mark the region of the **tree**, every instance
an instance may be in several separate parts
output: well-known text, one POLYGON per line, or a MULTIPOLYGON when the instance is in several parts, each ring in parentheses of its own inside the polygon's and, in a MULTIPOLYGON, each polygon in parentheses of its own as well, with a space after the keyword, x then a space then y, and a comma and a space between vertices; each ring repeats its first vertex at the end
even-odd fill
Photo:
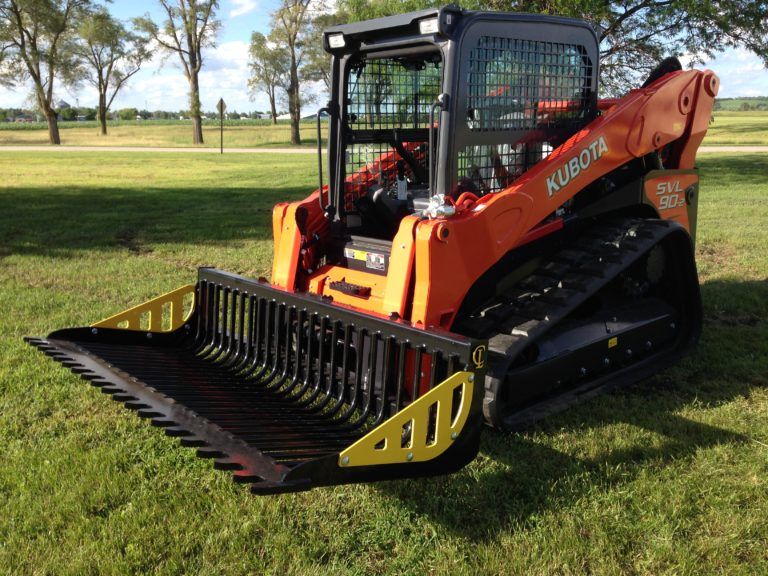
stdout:
POLYGON ((79 31, 81 39, 78 50, 85 67, 84 78, 98 90, 98 117, 101 135, 107 135, 107 118, 108 112, 117 94, 130 78, 140 70, 141 66, 149 57, 148 38, 128 31, 122 23, 112 17, 105 8, 101 8, 88 16, 80 26, 79 31))
POLYGON ((169 54, 177 54, 190 88, 190 113, 193 129, 193 142, 198 145, 203 143, 199 77, 203 62, 203 49, 214 45, 215 38, 221 23, 214 18, 219 6, 219 0, 178 0, 177 5, 172 5, 171 0, 158 0, 168 18, 159 26, 150 19, 149 15, 135 20, 137 27, 148 35, 158 46, 169 54))
POLYGON ((118 117, 122 120, 135 120, 139 114, 138 109, 134 108, 124 108, 117 112, 118 117))
POLYGON ((252 96, 257 92, 262 91, 267 95, 269 101, 273 125, 277 123, 277 102, 279 95, 279 90, 286 86, 286 81, 289 64, 289 56, 287 51, 282 47, 270 41, 262 34, 254 31, 251 38, 250 53, 250 60, 251 76, 248 83, 252 96))
MULTIPOLYGON (((688 0, 628 0, 620 2, 607 2, 603 0, 467 0, 461 4, 465 8, 553 14, 581 18, 593 24, 600 39, 600 63, 602 88, 607 94, 617 95, 641 83, 665 55, 688 55, 691 64, 701 63, 703 59, 727 48, 741 46, 756 54, 768 65, 768 38, 766 22, 768 7, 765 0, 710 0, 706 2, 692 2, 688 0)), ((339 6, 353 21, 389 15, 398 12, 442 5, 443 1, 427 0, 405 0, 395 3, 388 0, 340 0, 339 6)))
POLYGON ((322 81, 329 91, 331 81, 330 56, 325 50, 323 44, 323 31, 329 28, 349 21, 349 16, 342 7, 335 13, 321 13, 313 18, 309 35, 309 41, 306 47, 306 62, 303 68, 304 75, 308 80, 322 81))
POLYGON ((91 0, 0 0, 0 82, 6 85, 16 85, 31 81, 33 88, 35 102, 47 121, 50 144, 60 145, 60 137, 57 116, 54 103, 55 85, 57 79, 66 85, 75 83, 79 70, 77 54, 75 47, 75 32, 77 24, 91 9, 91 0))
MULTIPOLYGON (((301 94, 302 68, 308 42, 307 38, 311 32, 309 24, 311 20, 311 15, 308 9, 312 0, 283 0, 280 6, 273 16, 273 29, 270 37, 278 44, 286 47, 288 55, 288 68, 285 89, 287 95, 289 112, 291 117, 291 144, 296 145, 301 144, 300 127, 302 97, 301 94)), ((319 2, 316 0, 316 9, 320 9, 319 2)))

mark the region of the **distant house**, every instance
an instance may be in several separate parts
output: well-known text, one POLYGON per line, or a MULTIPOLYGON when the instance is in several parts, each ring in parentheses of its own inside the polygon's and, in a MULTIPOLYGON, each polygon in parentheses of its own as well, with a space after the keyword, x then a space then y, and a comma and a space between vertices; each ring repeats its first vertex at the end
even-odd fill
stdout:
POLYGON ((57 104, 56 103, 56 107, 58 110, 71 109, 72 107, 70 104, 63 100, 59 100, 57 104))
MULTIPOLYGON (((313 120, 317 118, 317 113, 306 115, 301 117, 302 120, 313 120)), ((324 112, 320 115, 321 119, 327 119, 329 116, 327 112, 324 112)))
POLYGON ((30 114, 20 114, 14 118, 12 122, 21 123, 30 123, 35 122, 37 121, 36 117, 30 114))

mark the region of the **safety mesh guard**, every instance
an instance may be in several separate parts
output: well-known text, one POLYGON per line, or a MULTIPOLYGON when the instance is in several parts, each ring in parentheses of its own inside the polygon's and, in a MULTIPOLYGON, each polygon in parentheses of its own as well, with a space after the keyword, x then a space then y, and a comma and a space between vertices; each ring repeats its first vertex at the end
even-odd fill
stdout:
POLYGON ((590 112, 592 64, 584 49, 577 45, 484 36, 470 52, 468 77, 467 126, 473 132, 510 132, 509 142, 497 145, 469 146, 460 149, 456 165, 460 189, 483 194, 503 189, 576 131, 590 112), (511 133, 525 131, 523 138, 511 133))
POLYGON ((351 71, 348 83, 347 119, 352 130, 369 130, 419 128, 428 128, 430 107, 440 92, 442 69, 442 62, 438 59, 431 61, 418 60, 410 61, 394 59, 379 59, 363 62, 351 71))

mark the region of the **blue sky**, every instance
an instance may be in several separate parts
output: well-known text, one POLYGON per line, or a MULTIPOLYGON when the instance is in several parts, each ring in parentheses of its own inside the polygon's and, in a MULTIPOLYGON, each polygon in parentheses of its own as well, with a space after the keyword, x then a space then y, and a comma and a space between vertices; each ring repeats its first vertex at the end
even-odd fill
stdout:
MULTIPOLYGON (((276 7, 278 0, 222 0, 219 15, 222 25, 216 47, 207 51, 201 79, 201 96, 204 110, 213 110, 218 99, 223 97, 232 111, 267 110, 267 99, 259 94, 252 101, 247 89, 248 67, 248 44, 252 31, 268 32, 270 14, 276 7)), ((187 84, 178 66, 176 55, 165 58, 158 54, 132 80, 120 93, 113 105, 113 109, 132 107, 150 109, 179 110, 187 107, 187 84)), ((768 72, 757 57, 744 50, 730 50, 705 63, 705 67, 712 69, 721 77, 721 97, 768 95, 768 72)), ((114 0, 109 7, 115 16, 125 20, 149 12, 158 22, 163 17, 156 0, 114 0)), ((95 106, 96 95, 94 90, 86 86, 76 89, 57 87, 57 99, 63 99, 74 105, 95 106)), ((11 89, 0 87, 0 107, 19 107, 28 104, 30 90, 26 87, 11 89)))

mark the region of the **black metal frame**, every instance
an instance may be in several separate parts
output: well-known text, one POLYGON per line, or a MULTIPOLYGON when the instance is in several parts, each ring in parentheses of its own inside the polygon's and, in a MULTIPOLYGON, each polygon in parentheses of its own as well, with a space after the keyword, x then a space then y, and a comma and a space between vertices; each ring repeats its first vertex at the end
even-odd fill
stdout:
POLYGON ((482 343, 450 333, 415 329, 405 322, 376 318, 331 304, 322 298, 283 292, 265 282, 203 267, 199 272, 195 310, 187 325, 169 334, 97 328, 78 328, 56 331, 44 339, 28 338, 28 342, 139 413, 188 446, 198 447, 198 455, 215 459, 215 467, 232 470, 236 480, 250 483, 255 494, 294 491, 321 485, 447 473, 460 468, 476 456, 482 422, 481 408, 482 386, 476 386, 469 419, 460 437, 440 456, 430 462, 343 468, 338 465, 338 453, 458 370, 471 370, 481 383, 483 373, 472 365, 472 352, 482 343), (423 375, 423 358, 429 358, 429 376, 423 375))

